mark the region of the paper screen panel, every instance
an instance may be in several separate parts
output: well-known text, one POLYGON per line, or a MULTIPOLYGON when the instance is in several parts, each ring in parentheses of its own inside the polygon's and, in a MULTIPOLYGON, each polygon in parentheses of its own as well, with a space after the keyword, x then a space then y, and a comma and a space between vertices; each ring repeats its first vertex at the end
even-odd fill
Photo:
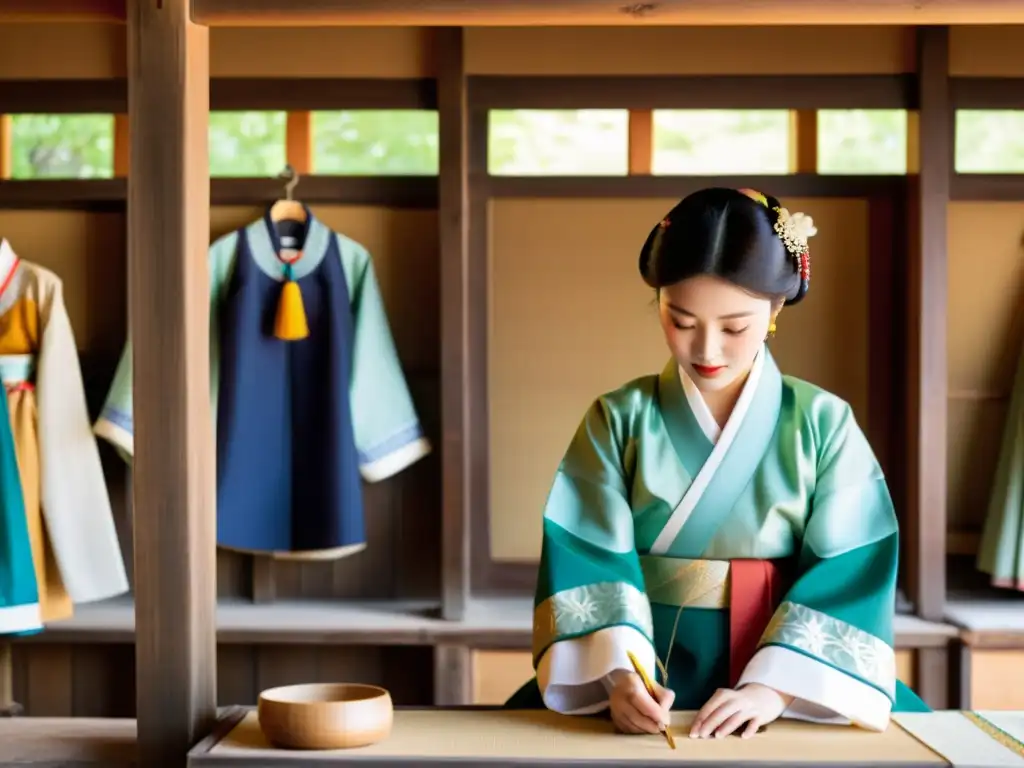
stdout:
POLYGON ((951 765, 966 768, 1024 768, 1024 758, 1010 750, 988 734, 963 712, 946 710, 929 713, 912 712, 894 713, 893 718, 896 723, 944 758, 951 765))
MULTIPOLYGON (((643 736, 616 734, 610 720, 564 716, 546 711, 418 711, 396 711, 391 735, 381 743, 357 750, 343 751, 297 752, 272 749, 261 733, 255 713, 251 713, 199 764, 212 766, 220 757, 226 760, 274 758, 282 765, 301 762, 360 760, 458 760, 483 765, 499 760, 502 766, 521 761, 527 764, 569 763, 574 764, 613 763, 617 765, 692 762, 799 764, 876 764, 948 765, 941 757, 897 725, 880 734, 848 727, 778 721, 754 738, 696 739, 677 737, 677 750, 670 750, 661 735, 643 736)), ((674 733, 684 734, 695 713, 676 712, 673 717, 674 733)))
POLYGON ((1024 249, 1020 243, 1024 229, 1024 203, 960 202, 949 205, 948 224, 949 242, 947 338, 949 403, 948 408, 948 464, 949 524, 951 529, 976 529, 982 526, 1017 361, 1024 343, 1024 313, 1019 312, 1024 300, 1024 249))
POLYGON ((712 27, 595 27, 479 27, 467 29, 467 69, 474 74, 578 75, 679 75, 876 74, 914 72, 912 29, 886 26, 828 26, 808 28, 776 26, 712 27))
MULTIPOLYGON (((491 554, 495 560, 534 560, 539 556, 542 512, 553 474, 584 412, 595 397, 641 375, 658 372, 669 358, 652 293, 638 276, 637 257, 649 230, 677 201, 675 200, 501 200, 492 204, 490 249, 489 381, 491 500, 491 554)), ((858 200, 792 199, 785 204, 813 216, 820 233, 813 241, 813 288, 803 303, 783 311, 771 347, 783 372, 807 379, 850 401, 864 427, 867 422, 867 293, 868 259, 867 204, 858 200)))

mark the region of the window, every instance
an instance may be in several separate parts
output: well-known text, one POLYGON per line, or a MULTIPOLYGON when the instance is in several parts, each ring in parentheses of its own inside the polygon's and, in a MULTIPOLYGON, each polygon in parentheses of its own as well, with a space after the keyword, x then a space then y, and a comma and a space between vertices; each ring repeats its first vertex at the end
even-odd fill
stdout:
POLYGON ((962 173, 1024 173, 1024 111, 1004 110, 958 110, 956 114, 955 153, 955 171, 962 173))
POLYGON ((11 179, 73 178, 78 179, 113 177, 114 119, 112 115, 20 114, 11 116, 12 138, 11 143, 11 179))
POLYGON ((313 153, 313 166, 316 173, 342 175, 437 175, 439 167, 439 152, 438 145, 439 123, 436 111, 416 110, 355 110, 351 111, 321 111, 312 113, 313 153))
POLYGON ((905 110, 818 110, 818 173, 825 174, 907 174, 907 114, 905 110))
POLYGON ((211 112, 209 122, 209 156, 211 176, 246 177, 273 177, 280 173, 286 162, 286 111, 221 111, 211 112))
POLYGON ((788 110, 655 110, 653 117, 653 149, 652 172, 661 175, 768 174, 787 174, 790 169, 790 119, 788 110))
POLYGON ((492 110, 489 114, 488 165, 490 174, 512 176, 542 176, 625 175, 628 171, 628 110, 596 110, 582 109, 578 110, 492 110))

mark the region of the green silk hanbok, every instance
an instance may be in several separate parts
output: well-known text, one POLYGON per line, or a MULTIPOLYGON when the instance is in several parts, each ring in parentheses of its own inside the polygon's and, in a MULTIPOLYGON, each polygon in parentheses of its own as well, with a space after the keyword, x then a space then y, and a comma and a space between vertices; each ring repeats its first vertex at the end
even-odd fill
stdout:
POLYGON ((1019 359, 1009 406, 1002 433, 999 458, 990 496, 977 561, 978 570, 989 575, 993 586, 1024 591, 1024 351, 1019 359))
POLYGON ((728 423, 720 430, 695 385, 671 359, 660 375, 645 376, 597 399, 586 414, 556 474, 544 512, 542 552, 535 603, 532 649, 536 676, 507 701, 507 708, 547 708, 567 714, 591 714, 607 708, 612 670, 631 669, 627 650, 676 695, 674 709, 698 710, 718 688, 757 682, 795 697, 783 716, 818 722, 853 724, 876 731, 886 729, 892 711, 929 710, 896 676, 893 624, 899 546, 897 523, 883 473, 847 402, 807 382, 781 375, 767 348, 762 346, 728 423))

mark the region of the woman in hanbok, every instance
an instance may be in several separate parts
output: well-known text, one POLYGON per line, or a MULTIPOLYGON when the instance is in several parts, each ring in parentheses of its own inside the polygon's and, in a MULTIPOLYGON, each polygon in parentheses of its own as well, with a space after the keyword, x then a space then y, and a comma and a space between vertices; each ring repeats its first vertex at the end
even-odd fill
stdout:
POLYGON ((662 372, 643 376, 597 398, 586 412, 557 471, 545 507, 533 630, 534 677, 506 702, 509 708, 546 708, 579 716, 607 711, 620 732, 657 734, 673 709, 697 711, 690 737, 748 736, 780 717, 885 730, 892 711, 929 710, 896 676, 893 629, 899 546, 896 516, 883 473, 848 403, 811 383, 781 374, 764 341, 773 334, 780 310, 805 298, 810 284, 809 237, 816 233, 811 219, 756 191, 712 188, 687 196, 654 227, 640 251, 640 276, 656 292, 661 326, 671 355, 662 372), (655 683, 652 698, 632 666, 631 652, 655 683))

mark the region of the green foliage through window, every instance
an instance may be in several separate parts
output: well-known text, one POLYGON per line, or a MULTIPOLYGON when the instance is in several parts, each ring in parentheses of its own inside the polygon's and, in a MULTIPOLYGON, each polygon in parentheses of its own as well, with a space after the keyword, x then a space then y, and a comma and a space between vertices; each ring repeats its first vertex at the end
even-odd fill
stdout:
POLYGON ((489 114, 488 166, 491 175, 528 176, 543 176, 625 175, 628 171, 628 110, 591 110, 492 110, 489 114))
MULTIPOLYGON (((629 115, 625 109, 586 110, 492 110, 489 116, 489 170, 494 175, 539 176, 621 176, 628 173, 629 115)), ((657 174, 703 175, 784 174, 790 171, 790 112, 783 110, 655 110, 653 120, 652 171, 657 174)), ((438 113, 428 110, 351 110, 313 112, 313 164, 316 173, 347 175, 436 175, 438 171, 438 113)), ((114 123, 113 115, 12 114, 11 176, 15 179, 108 178, 113 177, 114 123)), ((903 110, 819 110, 818 115, 818 172, 824 174, 905 174, 907 167, 907 112, 903 110)), ((286 163, 286 111, 217 111, 210 114, 209 140, 211 176, 273 177, 286 163)), ((959 110, 956 115, 955 168, 960 173, 1024 173, 1024 110, 959 110)))
POLYGON ((956 114, 955 171, 962 173, 1024 173, 1024 111, 1004 110, 958 110, 956 114))
POLYGON ((437 175, 439 166, 438 134, 440 130, 437 111, 415 110, 351 110, 347 111, 322 111, 313 113, 313 167, 318 174, 340 175, 437 175))
POLYGON ((905 174, 907 170, 907 114, 905 110, 818 110, 818 174, 905 174))
POLYGON ((30 114, 11 115, 12 135, 11 150, 12 162, 11 177, 15 179, 98 178, 109 178, 113 176, 113 151, 114 119, 112 115, 30 114))
POLYGON ((655 110, 653 116, 653 147, 652 172, 656 174, 677 175, 786 174, 790 168, 790 118, 788 110, 655 110))
POLYGON ((209 126, 209 151, 210 175, 222 177, 273 177, 280 173, 286 162, 286 111, 218 111, 210 113, 209 126))

